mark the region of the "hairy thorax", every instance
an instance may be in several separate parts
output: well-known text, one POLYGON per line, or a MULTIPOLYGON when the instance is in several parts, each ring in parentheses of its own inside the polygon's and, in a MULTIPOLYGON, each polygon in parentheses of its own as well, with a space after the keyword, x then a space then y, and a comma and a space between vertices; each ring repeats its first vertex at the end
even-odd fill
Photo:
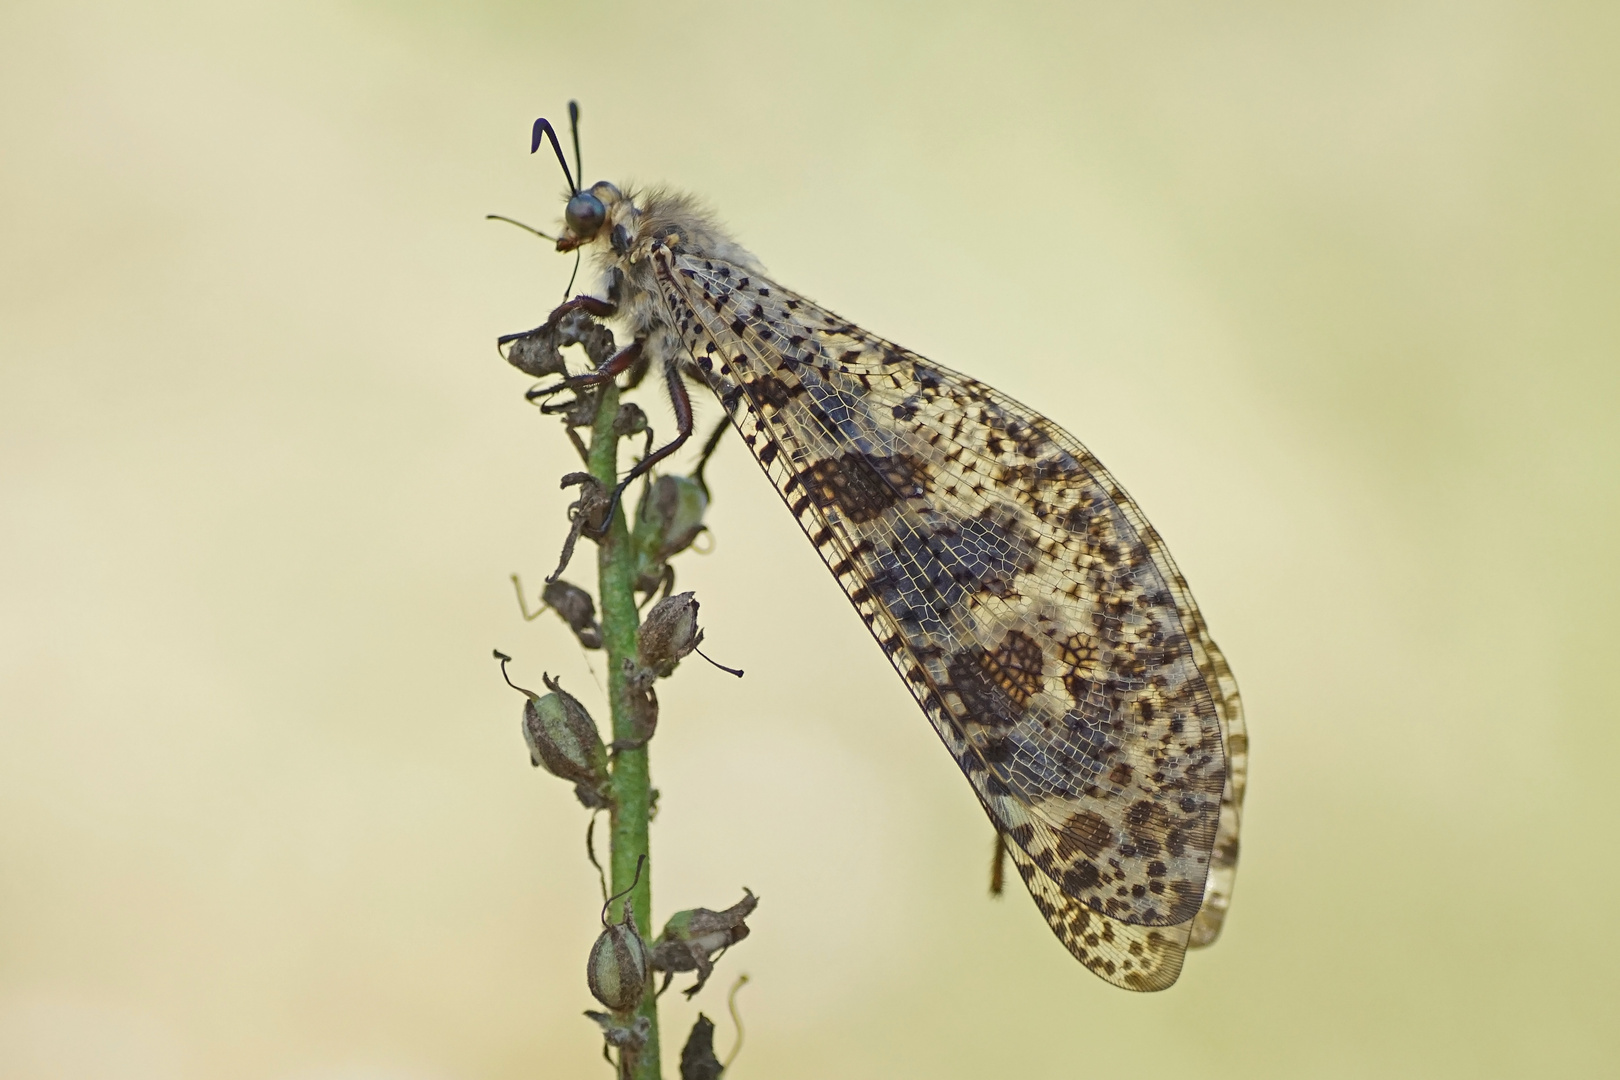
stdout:
POLYGON ((607 212, 605 225, 586 246, 601 278, 596 293, 619 306, 618 317, 633 337, 644 342, 644 354, 654 366, 679 363, 685 351, 658 289, 650 255, 657 245, 677 254, 692 253, 723 260, 756 273, 764 273, 757 259, 719 226, 712 213, 691 196, 663 188, 623 191, 607 181, 595 183, 589 192, 601 200, 607 212))

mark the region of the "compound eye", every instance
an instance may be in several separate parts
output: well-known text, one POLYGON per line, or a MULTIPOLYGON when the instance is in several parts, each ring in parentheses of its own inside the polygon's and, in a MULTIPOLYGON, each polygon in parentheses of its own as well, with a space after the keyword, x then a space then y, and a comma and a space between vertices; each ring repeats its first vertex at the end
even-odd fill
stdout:
POLYGON ((565 221, 570 232, 579 240, 589 240, 595 236, 605 222, 605 209, 603 204, 596 196, 586 192, 579 192, 572 196, 566 205, 565 214, 565 221))

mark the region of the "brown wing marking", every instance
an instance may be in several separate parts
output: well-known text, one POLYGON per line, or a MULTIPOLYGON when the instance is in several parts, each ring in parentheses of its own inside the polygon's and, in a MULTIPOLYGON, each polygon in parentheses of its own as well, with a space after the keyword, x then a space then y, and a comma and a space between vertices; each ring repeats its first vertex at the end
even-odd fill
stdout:
POLYGON ((1152 990, 1173 983, 1189 936, 1213 939, 1229 896, 1242 784, 1242 737, 1236 689, 1162 543, 1114 480, 1067 432, 991 389, 865 334, 798 296, 725 265, 653 251, 668 313, 747 443, 970 780, 992 820, 1010 839, 1021 875, 1053 929, 1082 962, 1116 985, 1152 990), (964 554, 962 524, 967 514, 1028 541, 1026 553, 964 554), (1110 717, 1113 733, 1077 750, 1073 731, 1045 732, 1066 701, 1075 706, 1063 718, 1110 717), (1139 679, 1100 681, 1099 650, 1139 679), (1055 486, 1078 478, 1085 498, 1066 497, 1055 486), (1089 522, 1101 545, 1072 542, 1089 522), (1090 616, 1093 630, 1073 634, 1078 615, 1090 616), (1109 625, 1110 602, 1131 626, 1109 625), (1194 730, 1177 740, 1174 715, 1194 730), (911 576, 895 586, 897 563, 911 576))

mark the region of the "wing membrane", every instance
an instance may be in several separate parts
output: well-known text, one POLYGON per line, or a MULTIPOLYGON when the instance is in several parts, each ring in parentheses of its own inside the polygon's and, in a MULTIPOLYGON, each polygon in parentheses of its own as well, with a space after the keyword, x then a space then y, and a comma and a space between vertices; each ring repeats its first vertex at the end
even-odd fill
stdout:
POLYGON ((985 385, 877 338, 747 269, 659 245, 651 255, 671 323, 752 450, 938 732, 1009 846, 1026 885, 1056 934, 1083 963, 1116 985, 1155 990, 1175 981, 1186 946, 1214 940, 1231 892, 1246 746, 1235 685, 1164 545, 1126 493, 1080 443, 1041 415, 985 385))

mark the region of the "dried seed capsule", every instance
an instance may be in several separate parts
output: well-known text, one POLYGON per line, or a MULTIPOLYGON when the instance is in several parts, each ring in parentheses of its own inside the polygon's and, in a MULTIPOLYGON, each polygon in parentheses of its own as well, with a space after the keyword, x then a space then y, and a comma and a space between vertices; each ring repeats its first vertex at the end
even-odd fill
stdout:
POLYGON ((510 364, 526 374, 538 378, 554 375, 566 375, 566 363, 558 350, 558 343, 555 331, 543 326, 531 331, 505 336, 497 343, 506 347, 505 357, 510 364))
POLYGON ((726 949, 747 937, 750 932, 745 920, 757 906, 758 898, 745 888, 745 897, 730 908, 720 911, 701 908, 685 910, 672 915, 652 948, 652 967, 666 973, 665 986, 676 971, 697 971, 698 981, 683 993, 690 997, 700 991, 712 973, 715 958, 726 949))
POLYGON ((725 1069, 715 1055, 713 1048, 714 1023, 700 1013, 682 1050, 680 1061, 680 1080, 718 1080, 725 1069))
POLYGON ((598 649, 602 647, 601 631, 596 619, 596 610, 593 597, 587 590, 561 579, 556 579, 547 584, 542 595, 543 601, 555 611, 570 627, 583 647, 589 649, 598 649))
POLYGON ((636 926, 630 904, 627 899, 623 906, 623 920, 619 923, 605 926, 592 948, 588 959, 587 978, 590 991, 603 1005, 617 1013, 628 1013, 639 1005, 645 992, 651 963, 649 951, 636 926))
POLYGON ((625 403, 620 406, 613 424, 613 434, 619 437, 624 437, 646 431, 648 427, 648 422, 644 411, 635 403, 625 403))
POLYGON ((616 753, 639 748, 646 745, 656 731, 659 707, 656 694, 653 689, 658 673, 631 658, 625 657, 623 669, 626 677, 625 689, 629 700, 632 723, 629 737, 612 741, 609 748, 616 753))
POLYGON ((686 549, 703 529, 703 518, 708 506, 708 498, 701 485, 687 477, 666 475, 658 478, 647 490, 640 501, 632 541, 639 559, 661 562, 686 549))
POLYGON ((694 651, 703 638, 697 623, 698 603, 691 591, 664 598, 650 610, 637 636, 641 662, 660 676, 667 676, 680 660, 694 651))
POLYGON ((663 475, 648 487, 639 502, 631 542, 635 566, 635 589, 648 595, 673 587, 674 571, 667 561, 690 546, 705 528, 702 522, 709 500, 701 484, 687 477, 663 475))
MULTIPOLYGON (((576 784, 576 794, 587 807, 607 806, 608 776, 606 751, 594 722, 583 705, 560 687, 560 683, 547 675, 542 678, 552 693, 543 696, 507 682, 526 696, 522 725, 523 734, 530 751, 532 764, 576 784)), ((509 658, 497 651, 496 657, 501 660, 503 675, 509 658)))
POLYGON ((525 707, 523 728, 533 763, 544 767, 552 774, 605 793, 608 779, 605 749, 595 723, 583 705, 560 687, 559 682, 547 676, 543 680, 553 692, 544 696, 532 696, 525 707))
POLYGON ((602 1029, 605 1045, 634 1055, 645 1046, 651 1031, 651 1022, 648 1017, 638 1015, 627 1023, 620 1023, 612 1014, 586 1010, 584 1015, 598 1023, 602 1029))

